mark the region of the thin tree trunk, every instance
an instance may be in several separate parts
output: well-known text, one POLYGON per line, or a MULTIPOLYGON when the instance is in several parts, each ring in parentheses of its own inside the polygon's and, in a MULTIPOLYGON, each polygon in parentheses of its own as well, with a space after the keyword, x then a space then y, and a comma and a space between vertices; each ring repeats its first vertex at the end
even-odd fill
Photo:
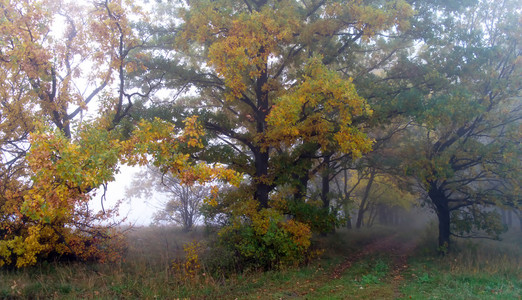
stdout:
MULTIPOLYGON (((351 229, 352 229, 352 224, 351 215, 350 217, 349 212, 346 216, 346 228, 351 229)), ((521 221, 522 223, 522 218, 521 221)))
POLYGON ((356 223, 356 229, 360 229, 363 224, 363 222, 364 214, 367 208, 367 204, 371 188, 372 185, 374 180, 375 174, 376 173, 372 170, 367 184, 365 190, 365 192, 361 201, 361 204, 359 208, 358 215, 356 223))
POLYGON ((350 197, 350 193, 348 190, 348 174, 347 169, 343 169, 343 180, 344 184, 343 189, 342 195, 343 193, 343 204, 345 212, 346 218, 346 226, 348 229, 352 229, 352 219, 350 214, 349 205, 350 197))
POLYGON ((376 215, 377 215, 376 210, 374 205, 372 205, 370 211, 370 213, 368 221, 368 225, 366 226, 371 227, 373 226, 376 215))
POLYGON ((514 212, 517 217, 518 217, 519 221, 519 230, 522 231, 522 211, 518 210, 515 210, 514 212))
POLYGON ((330 195, 330 180, 329 176, 330 170, 330 160, 331 154, 325 156, 323 163, 324 167, 322 174, 322 184, 321 197, 323 204, 323 208, 329 208, 330 204, 329 193, 330 195))

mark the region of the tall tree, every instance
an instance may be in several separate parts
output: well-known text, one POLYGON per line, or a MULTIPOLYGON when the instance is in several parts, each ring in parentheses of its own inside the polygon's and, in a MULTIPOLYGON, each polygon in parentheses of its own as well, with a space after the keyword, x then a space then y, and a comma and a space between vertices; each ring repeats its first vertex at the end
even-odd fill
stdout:
POLYGON ((1 1, 0 8, 0 192, 0 264, 23 266, 33 264, 39 259, 51 255, 64 255, 84 259, 114 259, 117 248, 98 247, 111 237, 110 229, 100 223, 107 215, 89 210, 90 192, 112 180, 121 154, 121 146, 113 129, 128 111, 136 94, 126 92, 125 72, 130 66, 128 56, 140 43, 131 30, 128 18, 132 8, 115 1, 104 1, 85 6, 60 1, 34 0, 28 1, 1 1), (100 102, 100 116, 87 120, 86 112, 96 99, 100 102))
MULTIPOLYGON (((336 1, 239 1, 222 0, 189 2, 180 10, 179 16, 183 22, 177 34, 175 48, 180 52, 172 55, 174 64, 184 63, 183 70, 168 67, 169 53, 158 58, 162 65, 155 67, 159 70, 165 70, 167 83, 172 87, 195 87, 199 93, 184 111, 184 115, 198 114, 203 125, 209 133, 207 146, 193 157, 212 162, 220 162, 248 175, 253 188, 253 197, 265 208, 269 206, 269 195, 277 186, 291 184, 298 190, 305 189, 314 160, 335 151, 341 151, 357 158, 371 149, 371 141, 363 132, 359 124, 372 113, 366 101, 357 95, 351 79, 336 70, 341 62, 348 60, 354 62, 354 51, 369 43, 377 32, 404 29, 411 12, 410 6, 403 1, 368 1, 362 2, 336 1)), ((167 40, 163 34, 159 46, 167 40)))
POLYGON ((396 98, 413 111, 415 124, 410 127, 410 142, 403 156, 408 173, 416 177, 428 200, 437 214, 439 222, 439 245, 443 251, 449 248, 451 236, 470 236, 484 235, 494 237, 503 229, 492 211, 486 207, 498 204, 520 207, 520 148, 521 92, 520 43, 521 39, 520 12, 515 1, 478 1, 449 12, 439 13, 437 9, 433 9, 431 34, 425 33, 417 54, 403 68, 397 67, 394 71, 397 76, 415 73, 408 81, 410 88, 396 98))

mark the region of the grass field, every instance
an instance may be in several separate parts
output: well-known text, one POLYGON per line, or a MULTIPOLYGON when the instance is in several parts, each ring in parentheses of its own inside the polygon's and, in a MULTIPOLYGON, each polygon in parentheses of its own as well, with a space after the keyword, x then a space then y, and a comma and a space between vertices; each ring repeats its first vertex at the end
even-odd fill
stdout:
MULTIPOLYGON (((390 230, 364 230, 356 231, 340 230, 335 234, 318 238, 317 242, 325 251, 321 257, 306 266, 267 272, 252 270, 243 273, 225 274, 207 272, 204 263, 200 272, 191 279, 176 273, 171 267, 173 259, 183 257, 183 244, 195 240, 204 241, 206 237, 203 231, 184 233, 174 228, 138 228, 129 235, 129 248, 124 262, 114 265, 67 263, 46 263, 30 268, 12 271, 0 270, 0 298, 5 299, 174 299, 178 298, 201 299, 521 299, 522 291, 522 235, 520 231, 508 233, 502 242, 483 240, 461 240, 456 242, 453 252, 444 257, 437 257, 434 231, 422 232, 418 235, 400 234, 390 230)), ((220 261, 220 257, 202 257, 202 261, 220 261)))

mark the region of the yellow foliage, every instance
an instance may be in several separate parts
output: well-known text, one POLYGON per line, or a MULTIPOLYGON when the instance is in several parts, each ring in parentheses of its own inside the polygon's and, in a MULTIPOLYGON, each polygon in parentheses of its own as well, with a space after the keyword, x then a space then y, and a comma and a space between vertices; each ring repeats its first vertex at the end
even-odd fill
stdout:
POLYGON ((115 78, 114 73, 124 64, 120 46, 133 46, 136 41, 127 19, 128 7, 118 1, 108 1, 87 7, 71 2, 45 0, 29 0, 25 1, 1 1, 0 12, 3 17, 0 23, 0 97, 2 101, 0 108, 0 146, 3 158, 0 162, 0 185, 2 192, 0 196, 0 264, 13 264, 19 267, 30 265, 52 253, 73 255, 79 258, 100 259, 109 258, 118 248, 101 247, 110 236, 104 227, 94 223, 110 218, 111 214, 97 215, 88 210, 89 192, 113 179, 122 147, 115 135, 107 130, 104 117, 93 122, 75 123, 75 116, 87 108, 88 100, 76 86, 75 79, 81 77, 90 84, 86 90, 101 89, 115 78), (56 26, 60 21, 63 31, 56 32, 56 26), (84 61, 88 61, 94 65, 84 68, 84 61))
POLYGON ((197 149, 203 148, 201 137, 204 133, 201 125, 197 120, 197 116, 187 118, 184 122, 185 128, 181 132, 171 123, 163 121, 157 118, 151 122, 143 120, 139 123, 136 129, 129 140, 122 142, 124 155, 123 161, 130 165, 145 165, 151 162, 162 170, 174 174, 185 184, 192 184, 196 182, 203 183, 207 183, 216 180, 221 180, 237 186, 241 181, 241 174, 222 166, 218 165, 211 166, 204 163, 195 163, 189 159, 190 155, 183 153, 180 148, 186 146, 197 149))
POLYGON ((181 276, 184 276, 189 279, 194 279, 200 272, 202 267, 199 260, 199 256, 203 250, 202 244, 196 241, 184 244, 183 247, 185 254, 185 258, 182 260, 174 260, 172 264, 172 269, 176 272, 181 276))
POLYGON ((281 143, 288 146, 293 144, 298 140, 318 143, 323 150, 335 148, 339 148, 343 153, 350 153, 356 158, 370 151, 373 141, 352 124, 353 117, 370 116, 372 112, 365 100, 358 96, 352 81, 343 79, 336 73, 328 70, 321 62, 321 58, 317 57, 310 60, 305 69, 305 74, 299 83, 292 89, 278 99, 267 118, 268 128, 266 135, 267 144, 271 145, 281 143))
POLYGON ((243 12, 230 17, 223 13, 224 8, 222 3, 211 1, 199 1, 191 5, 194 7, 189 11, 182 13, 185 23, 185 27, 177 42, 186 46, 187 41, 195 40, 201 43, 211 43, 208 53, 209 62, 223 79, 226 85, 230 90, 226 97, 230 100, 239 99, 249 86, 249 81, 258 77, 267 70, 267 61, 269 56, 279 57, 281 46, 290 43, 294 36, 299 30, 300 24, 297 17, 297 10, 287 3, 275 10, 266 5, 259 11, 243 12))
POLYGON ((310 247, 312 234, 311 230, 309 226, 300 222, 291 219, 282 223, 282 227, 288 232, 292 235, 292 240, 300 247, 306 249, 310 247))

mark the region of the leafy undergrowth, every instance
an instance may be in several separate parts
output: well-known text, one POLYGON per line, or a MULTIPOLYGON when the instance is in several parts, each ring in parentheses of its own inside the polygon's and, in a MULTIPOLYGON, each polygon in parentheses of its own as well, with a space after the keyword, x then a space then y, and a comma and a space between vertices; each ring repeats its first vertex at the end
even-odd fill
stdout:
POLYGON ((241 274, 208 274, 204 266, 199 274, 191 279, 181 278, 171 268, 173 258, 181 256, 183 243, 191 240, 204 238, 202 233, 183 233, 176 230, 161 228, 154 229, 147 228, 134 234, 126 261, 116 265, 84 264, 41 264, 35 267, 14 271, 0 270, 0 298, 11 299, 43 298, 66 299, 158 299, 186 298, 199 299, 519 299, 522 293, 521 262, 522 246, 518 238, 521 232, 510 233, 504 242, 482 241, 461 241, 456 244, 454 252, 444 257, 438 257, 433 250, 433 244, 412 239, 410 234, 397 234, 389 230, 355 231, 340 230, 336 234, 321 238, 317 241, 326 251, 321 258, 304 267, 266 272, 252 270, 241 274))

